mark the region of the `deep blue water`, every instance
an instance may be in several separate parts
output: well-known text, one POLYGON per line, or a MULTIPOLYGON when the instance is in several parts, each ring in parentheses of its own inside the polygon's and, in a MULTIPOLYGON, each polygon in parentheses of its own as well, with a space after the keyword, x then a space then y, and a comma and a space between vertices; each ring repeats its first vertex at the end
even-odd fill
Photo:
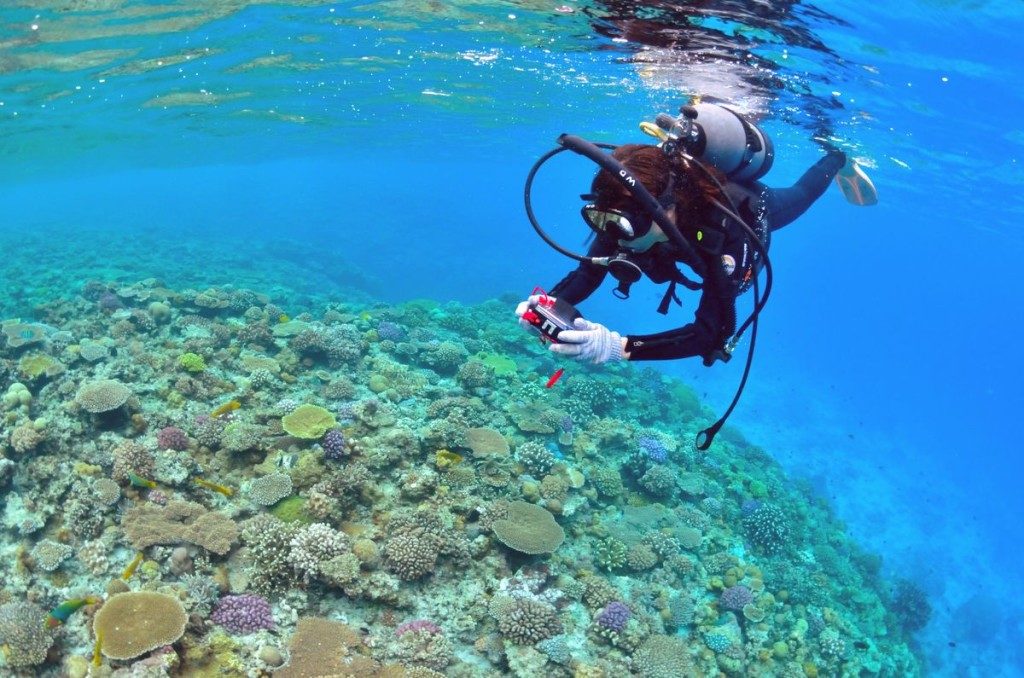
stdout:
MULTIPOLYGON (((736 101, 759 113, 778 148, 769 185, 786 185, 821 153, 809 137, 823 126, 865 162, 882 196, 878 207, 856 210, 832 190, 772 245, 776 287, 764 316, 746 397, 731 421, 798 475, 813 479, 859 538, 884 555, 887 570, 917 580, 933 598, 936 613, 921 642, 937 675, 1015 675, 1023 671, 1019 547, 1024 136, 1016 112, 1024 105, 1020 2, 904 2, 893 6, 836 0, 794 5, 782 23, 816 37, 821 50, 707 20, 723 44, 755 43, 753 51, 779 66, 757 89, 739 66, 697 64, 664 47, 639 52, 639 42, 611 42, 615 22, 555 13, 555 3, 452 4, 447 14, 410 4, 253 3, 234 12, 203 16, 196 10, 161 13, 185 23, 114 22, 102 12, 56 12, 64 2, 6 3, 0 12, 0 236, 4 240, 4 316, 27 312, 32 299, 70 290, 70 284, 96 275, 107 256, 123 281, 158 275, 174 286, 217 280, 217 261, 248 262, 247 287, 329 287, 356 278, 372 293, 389 301, 425 297, 473 302, 555 283, 572 263, 550 250, 531 232, 522 208, 522 180, 535 159, 563 130, 611 143, 644 140, 636 124, 698 92, 736 101), (34 262, 19 261, 19 243, 58 238, 67 254, 44 264, 68 290, 22 276, 34 262), (192 256, 133 267, 118 255, 141 238, 158 252, 163 243, 190 242, 192 256), (319 259, 307 263, 310 280, 275 278, 274 258, 289 256, 286 240, 315 245, 319 259)), ((538 205, 557 233, 578 245, 584 236, 576 196, 587 189, 594 168, 569 158, 544 171, 538 205)), ((628 303, 603 289, 581 307, 588 316, 626 333, 686 323, 695 301, 665 319, 653 313, 661 292, 641 286, 628 303)), ((707 393, 708 404, 720 410, 736 388, 741 360, 707 370, 697 364, 665 364, 707 393)))

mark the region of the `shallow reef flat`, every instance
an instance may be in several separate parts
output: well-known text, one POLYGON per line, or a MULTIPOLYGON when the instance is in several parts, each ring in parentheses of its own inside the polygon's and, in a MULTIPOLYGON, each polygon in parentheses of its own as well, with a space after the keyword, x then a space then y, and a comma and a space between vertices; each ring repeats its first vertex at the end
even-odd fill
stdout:
POLYGON ((767 452, 727 429, 706 454, 692 449, 693 436, 714 418, 689 387, 646 367, 559 365, 540 344, 516 330, 510 298, 470 306, 430 302, 333 304, 314 313, 242 288, 175 289, 152 279, 133 284, 86 281, 74 295, 37 304, 31 317, 0 322, 0 482, 2 489, 0 636, 5 676, 548 676, 911 676, 921 673, 909 636, 927 621, 927 603, 912 583, 883 581, 879 557, 860 549, 809 486, 789 480, 767 452), (565 366, 565 377, 548 388, 548 376, 565 366))

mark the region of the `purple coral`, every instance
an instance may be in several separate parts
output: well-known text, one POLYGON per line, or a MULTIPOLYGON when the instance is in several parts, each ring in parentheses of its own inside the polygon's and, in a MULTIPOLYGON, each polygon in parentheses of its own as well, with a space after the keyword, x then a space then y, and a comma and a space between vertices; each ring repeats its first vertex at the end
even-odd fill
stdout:
POLYGON ((112 312, 125 307, 118 295, 109 291, 104 292, 98 297, 97 304, 100 310, 106 312, 112 312))
POLYGON ((247 594, 223 596, 217 603, 211 615, 211 620, 215 623, 222 626, 230 633, 234 635, 241 635, 253 633, 262 629, 273 629, 274 623, 269 603, 266 599, 257 595, 247 594))
POLYGON ((656 437, 651 435, 642 435, 637 438, 637 443, 640 449, 645 452, 649 459, 657 463, 664 463, 668 458, 668 450, 662 441, 656 437))
POLYGON ((598 625, 613 632, 620 633, 624 630, 631 616, 631 610, 625 603, 618 601, 612 601, 606 605, 600 613, 598 613, 596 620, 598 625))
POLYGON ((734 585, 724 590, 721 594, 719 600, 720 607, 725 610, 740 611, 747 605, 753 603, 753 594, 746 586, 740 585, 734 585))
POLYGON ((337 461, 341 460, 347 456, 348 451, 343 433, 340 429, 332 429, 327 431, 321 440, 321 445, 325 453, 325 458, 329 460, 337 461))
POLYGON ((567 414, 560 419, 559 424, 560 428, 564 433, 571 434, 574 429, 574 424, 573 420, 571 416, 567 414))
POLYGON ((189 443, 189 439, 186 433, 181 429, 175 426, 168 426, 161 429, 157 435, 157 442, 159 449, 182 451, 188 449, 189 443))
POLYGON ((389 340, 395 342, 399 342, 406 338, 407 333, 404 327, 396 323, 384 320, 380 322, 377 328, 378 337, 382 340, 389 340))

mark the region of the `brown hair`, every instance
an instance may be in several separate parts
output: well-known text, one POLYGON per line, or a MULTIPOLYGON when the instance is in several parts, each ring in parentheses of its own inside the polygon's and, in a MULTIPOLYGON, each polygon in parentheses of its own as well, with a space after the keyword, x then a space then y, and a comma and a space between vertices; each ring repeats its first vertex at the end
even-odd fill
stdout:
MULTIPOLYGON (((657 198, 666 190, 674 167, 677 177, 673 190, 678 222, 699 220, 711 206, 710 198, 724 199, 720 190, 704 172, 687 161, 681 159, 673 161, 657 146, 642 144, 626 144, 616 148, 612 154, 619 161, 638 179, 652 196, 657 198)), ((601 169, 592 181, 591 192, 596 195, 595 204, 602 209, 621 209, 629 211, 636 211, 640 206, 624 184, 609 171, 601 169)), ((715 178, 724 183, 725 178, 715 173, 715 178)))

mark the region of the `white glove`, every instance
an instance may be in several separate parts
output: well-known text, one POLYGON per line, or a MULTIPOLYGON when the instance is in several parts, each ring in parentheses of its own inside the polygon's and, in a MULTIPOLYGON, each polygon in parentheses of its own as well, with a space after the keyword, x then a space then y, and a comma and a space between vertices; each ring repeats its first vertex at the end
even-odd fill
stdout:
POLYGON ((549 350, 555 353, 575 358, 580 361, 590 362, 596 364, 623 359, 622 338, 619 333, 610 331, 603 325, 591 322, 583 318, 577 318, 574 322, 574 330, 564 330, 559 333, 557 342, 550 345, 549 350))
POLYGON ((541 299, 541 295, 531 295, 527 300, 520 302, 515 311, 516 315, 519 319, 519 325, 525 329, 530 330, 535 330, 534 326, 532 325, 522 317, 531 305, 536 304, 541 299))

